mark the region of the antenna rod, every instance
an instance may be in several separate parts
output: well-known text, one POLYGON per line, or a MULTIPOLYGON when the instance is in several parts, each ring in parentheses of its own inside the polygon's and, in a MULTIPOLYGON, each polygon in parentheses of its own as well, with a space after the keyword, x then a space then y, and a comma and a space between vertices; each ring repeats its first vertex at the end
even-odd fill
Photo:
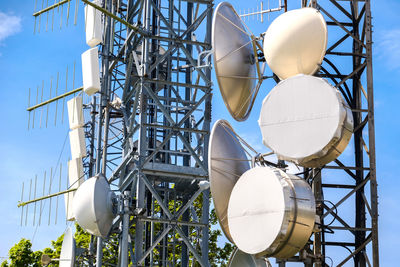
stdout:
POLYGON ((33 16, 36 17, 40 15, 57 7, 71 1, 72 0, 65 0, 61 1, 46 8, 34 13, 33 16))
POLYGON ((138 27, 131 24, 117 16, 113 14, 107 10, 99 6, 98 5, 87 0, 83 0, 81 1, 91 6, 100 11, 106 15, 114 19, 123 24, 129 28, 133 30, 142 34, 144 34, 144 32, 138 27))
POLYGON ((78 92, 83 90, 83 87, 79 87, 81 88, 78 88, 63 94, 59 96, 53 98, 49 100, 43 102, 34 106, 27 108, 27 111, 31 111, 38 108, 50 103, 51 103, 65 97, 78 92))
POLYGON ((60 195, 72 192, 78 190, 75 188, 71 188, 73 189, 70 189, 63 191, 52 194, 35 199, 28 201, 24 202, 20 202, 17 206, 18 207, 22 207, 31 203, 33 203, 50 198, 60 195))

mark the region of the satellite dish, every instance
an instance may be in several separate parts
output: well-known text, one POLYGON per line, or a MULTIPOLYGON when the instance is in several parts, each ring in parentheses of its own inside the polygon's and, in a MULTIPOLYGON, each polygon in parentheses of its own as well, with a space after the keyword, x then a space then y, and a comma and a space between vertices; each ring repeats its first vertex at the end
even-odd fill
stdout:
POLYGON ((323 17, 319 11, 313 8, 303 8, 286 12, 276 18, 269 27, 264 36, 264 43, 263 47, 265 59, 273 72, 282 80, 298 74, 305 74, 312 75, 317 71, 325 55, 327 43, 327 26, 323 17))
POLYGON ((236 248, 233 252, 230 258, 228 263, 228 267, 267 267, 271 266, 267 258, 257 258, 253 255, 248 254, 243 252, 236 248))
POLYGON ((227 218, 227 213, 229 198, 232 190, 239 177, 250 168, 250 166, 244 150, 229 123, 224 120, 218 120, 214 125, 210 135, 208 164, 211 194, 212 196, 216 213, 218 219, 222 230, 227 238, 232 242, 232 238, 229 230, 227 218))
POLYGON ((78 224, 85 230, 91 234, 101 237, 106 237, 111 228, 114 217, 112 201, 114 197, 114 193, 110 189, 110 187, 106 179, 103 175, 100 174, 85 181, 77 190, 73 199, 73 213, 78 224))
POLYGON ((70 227, 68 227, 64 234, 64 236, 62 244, 59 262, 59 266, 62 267, 74 267, 75 265, 75 252, 76 246, 75 241, 73 237, 72 231, 70 227))
POLYGON ((234 187, 230 197, 228 209, 228 220, 230 232, 234 242, 240 250, 246 253, 258 256, 274 257, 279 258, 288 258, 296 254, 307 242, 313 230, 315 219, 315 200, 310 187, 304 180, 296 176, 288 174, 276 168, 264 167, 257 167, 249 170, 244 173, 234 187))
POLYGON ((351 137, 353 130, 353 119, 351 110, 345 103, 339 92, 324 79, 306 75, 298 75, 280 82, 277 86, 274 87, 264 100, 262 106, 259 121, 259 125, 261 129, 264 144, 277 154, 279 159, 291 161, 299 165, 306 167, 319 167, 324 165, 337 158, 345 149, 351 137))
POLYGON ((256 71, 256 60, 253 47, 253 42, 250 38, 250 34, 247 33, 240 18, 230 3, 225 2, 221 2, 217 7, 214 13, 212 28, 212 41, 215 72, 222 97, 227 108, 234 119, 238 121, 242 121, 246 119, 250 112, 257 92, 256 87, 256 80, 258 79, 256 71))

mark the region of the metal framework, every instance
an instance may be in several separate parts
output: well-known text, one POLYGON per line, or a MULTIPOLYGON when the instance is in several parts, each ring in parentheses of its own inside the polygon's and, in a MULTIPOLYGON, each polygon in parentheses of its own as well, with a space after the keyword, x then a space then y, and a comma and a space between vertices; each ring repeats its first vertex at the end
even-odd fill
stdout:
MULTIPOLYGON (((354 123, 353 146, 353 159, 345 162, 338 159, 320 169, 305 169, 305 177, 313 187, 317 203, 317 213, 320 219, 320 232, 314 234, 313 240, 301 255, 288 261, 303 261, 306 266, 331 266, 332 257, 340 261, 332 263, 335 267, 347 264, 355 266, 379 266, 378 229, 378 203, 376 170, 374 116, 372 60, 372 37, 371 8, 369 0, 360 1, 356 0, 346 1, 325 0, 302 1, 303 6, 311 5, 318 9, 327 20, 329 36, 328 46, 325 58, 318 75, 327 79, 339 89, 353 113, 354 123)), ((280 266, 285 266, 285 262, 280 260, 280 266)))
MULTIPOLYGON (((208 266, 208 244, 209 194, 207 183, 200 182, 208 180, 207 161, 208 142, 211 117, 211 71, 208 59, 203 56, 210 49, 211 35, 212 1, 200 0, 185 1, 181 0, 103 1, 100 7, 84 0, 86 4, 94 6, 103 13, 104 37, 101 54, 102 64, 102 87, 100 97, 93 98, 91 131, 89 131, 91 167, 91 174, 103 173, 121 194, 118 210, 119 216, 110 236, 118 239, 118 266, 173 266, 178 265, 187 266, 196 262, 202 266, 208 266)), ((102 266, 101 247, 109 242, 97 239, 96 266, 102 266)))
MULTIPOLYGON (((107 240, 91 238, 88 261, 89 265, 103 266, 102 246, 118 251, 118 258, 111 263, 120 266, 208 266, 209 197, 207 159, 211 114, 211 65, 209 61, 213 0, 101 0, 98 6, 87 0, 81 1, 102 11, 104 38, 101 48, 101 92, 93 97, 90 105, 91 121, 84 127, 88 141, 88 157, 83 160, 88 177, 101 173, 105 175, 114 189, 120 192, 117 205, 118 216, 107 240)), ((372 64, 372 32, 370 0, 301 0, 303 5, 316 7, 326 17, 329 30, 328 49, 318 75, 327 79, 338 88, 353 113, 354 129, 351 157, 342 157, 319 169, 304 169, 304 178, 312 185, 316 198, 319 231, 312 236, 307 246, 295 257, 285 260, 278 260, 279 266, 285 266, 287 262, 303 262, 305 266, 331 266, 329 259, 339 259, 335 266, 353 263, 356 267, 379 266, 378 225, 378 203, 376 171, 372 64)), ((53 99, 31 108, 40 107, 54 101, 53 99)), ((53 7, 34 13, 39 15, 53 7)), ((63 1, 53 6, 71 2, 63 1)))

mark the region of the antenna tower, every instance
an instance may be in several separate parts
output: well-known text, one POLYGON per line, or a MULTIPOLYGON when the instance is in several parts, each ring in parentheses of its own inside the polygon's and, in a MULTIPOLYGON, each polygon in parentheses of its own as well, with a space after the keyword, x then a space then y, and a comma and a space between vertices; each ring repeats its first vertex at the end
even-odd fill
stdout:
MULTIPOLYGON (((115 264, 122 267, 132 266, 211 266, 208 257, 210 192, 209 187, 209 149, 212 87, 210 54, 216 55, 216 47, 211 47, 214 0, 80 0, 86 5, 85 16, 89 17, 96 13, 100 16, 101 39, 88 43, 91 47, 82 57, 82 61, 93 63, 98 54, 100 61, 99 93, 87 92, 85 85, 40 104, 36 101, 33 110, 82 90, 92 96, 90 105, 83 105, 90 110, 90 122, 70 130, 84 132, 87 142, 87 153, 80 153, 76 158, 85 161, 85 172, 95 186, 102 186, 103 193, 110 191, 110 199, 104 197, 103 201, 113 207, 114 219, 109 231, 92 237, 88 251, 89 265, 115 264), (110 263, 103 262, 103 247, 115 246, 119 258, 110 263), (118 196, 111 196, 111 190, 116 191, 118 196)), ((334 256, 336 267, 351 263, 356 267, 379 266, 378 231, 378 218, 372 64, 372 32, 370 0, 337 1, 333 0, 301 0, 301 6, 316 8, 326 21, 330 34, 324 59, 317 72, 303 73, 306 80, 325 79, 339 91, 353 118, 353 160, 344 162, 339 158, 321 166, 303 167, 301 183, 294 175, 284 173, 285 161, 279 160, 277 164, 266 161, 261 154, 253 158, 252 167, 256 163, 282 169, 276 172, 262 170, 272 177, 291 182, 299 188, 311 188, 304 199, 316 205, 304 212, 306 220, 313 221, 314 215, 310 210, 316 211, 316 227, 302 236, 303 248, 296 249, 297 256, 276 260, 280 267, 289 262, 302 262, 306 266, 326 267, 334 256)), ((240 36, 240 45, 230 52, 244 66, 230 66, 220 58, 213 67, 222 66, 217 73, 224 100, 232 116, 239 121, 245 120, 250 113, 263 80, 271 77, 263 76, 265 61, 260 37, 249 34, 231 5, 221 5, 219 25, 230 25, 232 32, 240 36), (246 89, 240 101, 230 98, 231 88, 246 89), (228 73, 239 69, 245 73, 228 73)), ((236 154, 243 168, 228 175, 239 177, 251 167, 241 163, 248 160, 238 143, 248 144, 235 134, 228 122, 219 121, 219 143, 232 142, 229 148, 236 154)), ((34 13, 40 32, 40 19, 53 10, 67 4, 68 15, 72 1, 64 0, 34 13)), ((290 11, 290 3, 280 1, 276 10, 262 8, 253 14, 245 14, 241 16, 261 15, 274 11, 290 11)), ((292 234, 288 232, 274 252, 289 255, 294 249, 285 247, 292 234)), ((237 249, 234 253, 238 259, 260 260, 237 249)), ((229 196, 235 184, 231 181, 230 188, 221 182, 218 186, 229 196)), ((214 42, 229 47, 233 42, 215 38, 214 42)), ((223 213, 227 210, 227 197, 223 195, 222 208, 223 213)), ((228 160, 227 155, 217 149, 213 152, 228 160)), ((229 230, 227 221, 221 221, 225 232, 229 230)), ((289 224, 301 223, 301 217, 294 222, 285 217, 289 224)), ((232 170, 240 165, 230 162, 232 170)), ((78 189, 74 188, 60 193, 70 193, 78 189)), ((279 83, 279 77, 274 73, 273 78, 279 83)), ((75 22, 78 4, 76 0, 75 7, 75 22)), ((296 205, 301 205, 301 199, 296 199, 296 205)), ((236 239, 232 230, 231 241, 236 239)), ((49 193, 49 197, 60 195, 49 193)), ((29 197, 29 203, 36 202, 29 197)))

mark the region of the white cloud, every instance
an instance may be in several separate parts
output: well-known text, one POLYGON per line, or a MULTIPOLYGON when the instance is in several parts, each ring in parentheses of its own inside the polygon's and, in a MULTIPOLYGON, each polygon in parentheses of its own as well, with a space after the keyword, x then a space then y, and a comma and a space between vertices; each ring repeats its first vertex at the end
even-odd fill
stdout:
POLYGON ((0 43, 3 41, 8 37, 17 33, 21 31, 21 17, 13 15, 0 12, 0 43))
POLYGON ((400 28, 395 28, 397 29, 393 29, 381 31, 376 35, 375 40, 374 54, 378 60, 384 62, 385 65, 387 65, 387 68, 391 70, 400 69, 400 28))

